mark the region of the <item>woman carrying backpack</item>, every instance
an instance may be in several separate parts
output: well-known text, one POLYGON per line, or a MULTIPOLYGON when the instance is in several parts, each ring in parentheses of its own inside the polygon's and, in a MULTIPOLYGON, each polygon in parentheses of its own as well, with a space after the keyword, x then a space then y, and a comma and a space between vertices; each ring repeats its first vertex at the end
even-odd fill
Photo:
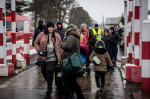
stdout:
MULTIPOLYGON (((68 25, 67 29, 66 27, 66 32, 65 34, 66 38, 64 42, 62 42, 60 46, 63 50, 63 54, 62 59, 64 59, 68 58, 74 54, 74 53, 79 52, 80 52, 80 37, 78 33, 77 32, 77 27, 75 25, 71 24, 72 25, 68 25)), ((84 99, 84 97, 81 89, 80 86, 77 81, 77 75, 76 73, 72 74, 69 74, 64 71, 63 71, 62 75, 64 86, 64 99, 71 99, 71 93, 75 92, 77 96, 77 99, 84 99)))

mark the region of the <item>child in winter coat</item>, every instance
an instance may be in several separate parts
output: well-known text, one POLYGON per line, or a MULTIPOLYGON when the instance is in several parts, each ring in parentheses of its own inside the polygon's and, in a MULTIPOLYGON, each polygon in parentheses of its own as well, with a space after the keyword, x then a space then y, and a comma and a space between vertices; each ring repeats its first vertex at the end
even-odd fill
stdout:
POLYGON ((89 58, 92 63, 94 63, 94 67, 93 68, 95 72, 95 78, 97 87, 100 88, 100 91, 104 91, 105 79, 105 75, 107 71, 107 64, 110 64, 108 65, 113 66, 111 59, 109 55, 109 54, 105 48, 105 45, 103 41, 97 41, 95 45, 96 48, 95 51, 93 51, 89 58), (99 61, 99 63, 96 62, 93 57, 94 57, 96 56, 99 61), (100 79, 101 81, 101 86, 100 83, 100 79))

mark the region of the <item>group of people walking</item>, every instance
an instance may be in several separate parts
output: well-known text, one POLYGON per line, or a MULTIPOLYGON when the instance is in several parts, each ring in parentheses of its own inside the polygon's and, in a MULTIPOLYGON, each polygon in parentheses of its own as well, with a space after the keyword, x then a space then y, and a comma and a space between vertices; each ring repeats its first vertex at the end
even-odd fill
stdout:
POLYGON ((95 24, 95 27, 92 29, 88 29, 87 25, 85 23, 81 24, 80 30, 79 28, 78 30, 77 26, 72 24, 68 25, 66 29, 63 28, 63 24, 60 22, 57 23, 57 27, 56 30, 53 22, 48 22, 46 26, 43 25, 42 21, 40 21, 38 26, 35 30, 33 41, 32 45, 34 46, 38 53, 38 64, 41 68, 41 71, 43 76, 47 83, 47 89, 46 94, 51 94, 52 90, 52 85, 54 73, 55 71, 55 83, 57 87, 59 93, 64 93, 64 98, 67 99, 71 99, 72 94, 76 93, 77 97, 77 99, 84 99, 84 96, 80 86, 78 82, 77 83, 78 72, 77 72, 73 74, 69 74, 62 70, 61 61, 71 56, 75 53, 78 52, 80 53, 80 44, 83 43, 87 44, 89 49, 89 53, 88 54, 85 58, 86 58, 86 66, 89 66, 90 62, 94 64, 95 78, 97 87, 102 91, 104 91, 105 81, 105 76, 109 64, 110 68, 113 66, 112 60, 115 62, 117 58, 117 44, 119 40, 119 36, 115 33, 114 27, 111 27, 110 30, 106 29, 105 28, 104 33, 99 27, 98 29, 98 24, 95 24), (61 72, 61 75, 59 75, 60 79, 59 80, 57 79, 58 75, 58 72, 61 72), (96 60, 92 57, 96 57, 99 62, 95 61, 96 60), (101 84, 100 82, 101 79, 101 84))

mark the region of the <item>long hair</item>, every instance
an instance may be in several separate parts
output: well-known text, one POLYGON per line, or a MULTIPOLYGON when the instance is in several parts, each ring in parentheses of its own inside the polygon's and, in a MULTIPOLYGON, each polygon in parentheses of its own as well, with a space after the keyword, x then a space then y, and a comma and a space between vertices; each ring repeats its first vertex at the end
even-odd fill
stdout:
MULTIPOLYGON (((55 33, 53 29, 52 35, 52 39, 53 37, 55 42, 56 40, 55 33)), ((49 34, 48 27, 47 27, 44 32, 46 36, 47 35, 49 34)), ((49 43, 49 38, 48 41, 49 43)), ((53 26, 53 28, 54 28, 54 27, 53 26)))

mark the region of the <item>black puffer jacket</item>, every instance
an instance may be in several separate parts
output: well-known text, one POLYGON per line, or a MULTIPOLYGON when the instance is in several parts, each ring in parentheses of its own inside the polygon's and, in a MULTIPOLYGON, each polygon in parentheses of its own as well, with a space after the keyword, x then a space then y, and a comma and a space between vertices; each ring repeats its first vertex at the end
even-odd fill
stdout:
POLYGON ((115 43, 117 45, 119 41, 119 35, 115 32, 113 32, 111 36, 112 38, 112 42, 113 46, 115 43))
POLYGON ((106 48, 109 53, 111 52, 111 45, 112 39, 111 41, 111 36, 109 34, 108 36, 104 35, 102 39, 104 41, 106 48))

